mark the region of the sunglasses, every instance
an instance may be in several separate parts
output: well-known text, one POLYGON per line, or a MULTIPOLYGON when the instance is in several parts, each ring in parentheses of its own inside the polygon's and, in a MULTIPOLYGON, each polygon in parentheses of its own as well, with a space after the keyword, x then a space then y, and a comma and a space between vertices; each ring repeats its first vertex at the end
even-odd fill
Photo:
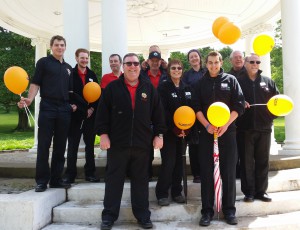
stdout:
POLYGON ((138 66, 141 64, 139 62, 125 62, 124 64, 128 66, 133 66, 131 65, 138 66))
POLYGON ((254 63, 259 64, 262 62, 260 61, 247 61, 251 64, 256 64, 254 63))
POLYGON ((175 66, 169 68, 172 70, 177 70, 175 69, 179 70, 182 70, 182 67, 173 67, 175 66))

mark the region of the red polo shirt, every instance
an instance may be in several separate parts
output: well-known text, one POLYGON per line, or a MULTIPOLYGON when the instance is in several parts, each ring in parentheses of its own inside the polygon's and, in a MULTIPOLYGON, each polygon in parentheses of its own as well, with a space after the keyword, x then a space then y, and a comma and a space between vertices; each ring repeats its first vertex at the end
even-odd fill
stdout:
POLYGON ((158 87, 159 82, 161 75, 161 71, 159 70, 157 75, 155 76, 151 74, 150 70, 148 70, 148 73, 147 73, 153 86, 156 88, 158 87))
POLYGON ((129 91, 131 98, 132 105, 132 109, 136 108, 135 107, 135 98, 136 90, 139 84, 139 80, 136 85, 132 86, 125 80, 125 85, 126 83, 127 88, 129 91))
POLYGON ((86 68, 84 72, 80 72, 82 71, 78 68, 78 74, 80 77, 82 81, 84 87, 85 83, 86 84, 85 80, 86 72, 87 74, 86 68))
MULTIPOLYGON (((118 79, 118 76, 114 75, 113 71, 112 73, 107 74, 103 75, 102 79, 101 80, 100 87, 104 89, 110 82, 118 79)), ((121 73, 122 75, 122 72, 121 73)))

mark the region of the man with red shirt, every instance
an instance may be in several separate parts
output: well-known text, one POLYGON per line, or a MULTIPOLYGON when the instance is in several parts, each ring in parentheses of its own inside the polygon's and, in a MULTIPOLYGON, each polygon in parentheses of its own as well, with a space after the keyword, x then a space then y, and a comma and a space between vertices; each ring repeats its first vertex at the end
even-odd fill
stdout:
POLYGON ((121 68, 122 60, 120 56, 121 55, 115 54, 111 54, 109 58, 109 62, 112 72, 107 74, 104 74, 101 80, 101 81, 100 85, 102 89, 106 88, 106 87, 110 82, 115 80, 119 78, 119 77, 122 73, 121 68))
POLYGON ((96 117, 95 128, 97 134, 101 136, 100 148, 107 151, 107 169, 105 175, 105 185, 104 208, 102 215, 101 229, 111 229, 114 223, 118 219, 126 174, 128 171, 131 183, 131 197, 132 211, 140 226, 145 229, 152 228, 152 223, 150 219, 149 202, 148 170, 147 166, 149 161, 149 149, 151 144, 156 148, 160 149, 163 145, 163 134, 166 130, 163 113, 162 105, 157 92, 149 81, 140 75, 140 63, 137 55, 133 53, 124 55, 123 62, 124 75, 123 73, 118 80, 111 82, 103 92, 99 104, 96 117), (149 127, 152 122, 153 130, 149 127), (152 142, 152 133, 154 133, 154 137, 152 142))
POLYGON ((86 162, 84 166, 85 176, 86 181, 93 182, 98 182, 100 181, 99 177, 96 177, 95 174, 94 143, 96 134, 95 135, 94 128, 95 114, 98 103, 98 101, 89 104, 84 100, 83 93, 83 89, 86 84, 90 82, 98 82, 96 75, 93 71, 88 68, 89 56, 89 51, 81 48, 76 50, 75 55, 76 60, 77 64, 73 70, 73 86, 74 94, 77 96, 73 98, 73 101, 76 106, 76 111, 72 113, 71 122, 68 138, 67 164, 67 168, 65 173, 64 180, 69 183, 74 183, 75 179, 77 175, 77 166, 76 168, 78 148, 82 134, 85 145, 85 154, 86 162))

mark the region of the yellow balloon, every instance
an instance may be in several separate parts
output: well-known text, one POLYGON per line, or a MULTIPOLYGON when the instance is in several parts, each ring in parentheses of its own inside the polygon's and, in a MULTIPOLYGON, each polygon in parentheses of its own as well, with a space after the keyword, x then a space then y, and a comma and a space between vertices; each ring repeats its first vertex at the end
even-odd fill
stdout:
POLYGON ((99 84, 95 82, 90 82, 86 84, 83 89, 83 95, 85 99, 88 103, 92 103, 98 100, 101 94, 101 89, 99 84))
POLYGON ((275 43, 274 39, 271 36, 264 34, 260 35, 259 35, 254 39, 253 44, 253 49, 256 55, 262 56, 270 52, 273 48, 275 44, 275 43))
POLYGON ((178 108, 177 109, 174 114, 173 119, 175 124, 179 129, 184 130, 191 128, 195 122, 196 118, 194 110, 188 106, 182 106, 178 108))
POLYGON ((213 23, 212 27, 212 31, 214 35, 214 36, 218 38, 218 34, 221 27, 228 22, 229 22, 229 19, 226 17, 218 17, 213 23))
POLYGON ((273 96, 268 102, 267 105, 268 110, 273 114, 276 116, 285 116, 292 112, 294 105, 294 104, 291 98, 285 95, 281 94, 273 96))
POLYGON ((228 107, 225 103, 221 102, 216 102, 212 104, 211 104, 207 112, 207 117, 210 123, 215 126, 217 127, 221 127, 226 124, 229 120, 230 116, 230 111, 228 107))
POLYGON ((218 36, 219 40, 223 43, 229 45, 230 45, 236 42, 241 36, 241 32, 240 28, 233 23, 232 22, 228 22, 222 26, 219 31, 218 36))
POLYGON ((4 82, 7 88, 12 92, 18 95, 22 94, 26 89, 29 83, 29 78, 26 71, 22 68, 17 66, 12 66, 5 71, 4 76, 4 82))

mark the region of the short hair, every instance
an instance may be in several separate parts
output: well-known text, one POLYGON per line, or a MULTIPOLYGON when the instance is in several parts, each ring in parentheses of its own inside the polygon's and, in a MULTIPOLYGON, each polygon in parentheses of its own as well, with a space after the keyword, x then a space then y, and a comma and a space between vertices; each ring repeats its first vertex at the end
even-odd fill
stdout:
POLYGON ((122 59, 120 55, 118 54, 112 54, 109 56, 109 60, 111 57, 117 56, 120 62, 121 63, 122 63, 122 59))
POLYGON ((87 49, 81 48, 80 48, 76 50, 75 55, 77 58, 81 52, 86 53, 87 53, 89 57, 90 53, 87 49))
POLYGON ((169 77, 170 75, 170 69, 172 65, 176 64, 180 65, 183 69, 183 65, 181 61, 182 60, 176 59, 170 59, 168 63, 167 69, 167 73, 169 77))
POLYGON ((251 56, 255 56, 260 57, 260 56, 254 53, 250 53, 252 54, 246 56, 245 58, 245 62, 247 62, 251 56))
POLYGON ((242 51, 238 50, 233 50, 235 51, 232 51, 230 55, 230 59, 234 58, 233 57, 233 54, 236 53, 240 53, 242 57, 244 57, 244 53, 242 51))
POLYGON ((127 57, 137 57, 138 59, 138 55, 134 53, 129 53, 125 54, 125 56, 123 58, 123 64, 125 60, 127 57))
POLYGON ((52 47, 54 43, 54 40, 63 41, 64 41, 65 47, 66 45, 66 40, 63 36, 57 35, 56 35, 52 37, 50 41, 50 47, 52 47))
POLYGON ((211 56, 217 56, 219 59, 219 61, 222 61, 222 55, 217 51, 213 51, 209 52, 206 58, 205 63, 209 62, 208 61, 208 57, 211 56))
POLYGON ((156 51, 157 52, 161 54, 161 51, 158 45, 151 45, 149 48, 149 53, 156 51), (156 50, 151 50, 154 48, 156 50))

